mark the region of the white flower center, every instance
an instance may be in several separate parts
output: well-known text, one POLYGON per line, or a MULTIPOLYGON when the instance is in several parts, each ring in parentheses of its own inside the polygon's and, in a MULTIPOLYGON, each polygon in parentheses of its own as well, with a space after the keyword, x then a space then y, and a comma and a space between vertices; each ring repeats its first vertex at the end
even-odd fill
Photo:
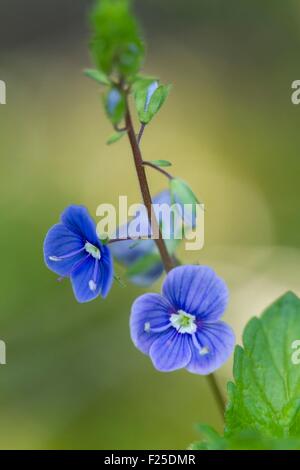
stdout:
POLYGON ((186 311, 180 310, 176 313, 173 313, 170 318, 170 321, 173 327, 180 333, 185 333, 192 334, 196 332, 197 328, 196 321, 195 323, 196 318, 195 316, 185 312, 186 311))
POLYGON ((86 242, 84 247, 87 253, 88 253, 93 257, 96 259, 100 260, 101 256, 100 250, 96 247, 95 246, 88 242, 86 242))

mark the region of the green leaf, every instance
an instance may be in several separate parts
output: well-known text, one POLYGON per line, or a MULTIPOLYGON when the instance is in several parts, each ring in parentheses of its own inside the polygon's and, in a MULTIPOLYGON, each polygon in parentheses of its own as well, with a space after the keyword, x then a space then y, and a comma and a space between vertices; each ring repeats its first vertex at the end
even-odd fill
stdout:
POLYGON ((149 88, 155 81, 146 79, 141 79, 137 81, 136 81, 133 87, 133 88, 135 103, 139 118, 140 121, 143 122, 142 119, 146 119, 144 116, 146 112, 145 110, 146 106, 149 88))
POLYGON ((111 145, 119 141, 126 133, 124 130, 124 132, 120 131, 122 132, 117 132, 111 135, 108 139, 106 143, 108 144, 106 145, 111 145))
POLYGON ((172 166, 172 163, 166 160, 153 160, 149 162, 157 166, 162 167, 167 167, 172 166))
POLYGON ((154 265, 162 261, 159 255, 155 253, 150 253, 139 259, 127 270, 127 276, 130 277, 144 273, 151 269, 154 265))
POLYGON ((193 450, 222 450, 226 448, 226 442, 223 436, 219 435, 211 426, 205 424, 201 424, 197 426, 197 427, 199 431, 203 436, 203 441, 201 442, 195 443, 193 444, 194 448, 193 450))
POLYGON ((110 85, 111 83, 109 79, 106 74, 98 70, 90 69, 86 69, 85 71, 84 69, 84 74, 88 77, 99 83, 103 85, 110 85))
POLYGON ((154 93, 150 101, 147 113, 148 113, 148 116, 149 122, 158 112, 164 103, 169 94, 171 89, 171 85, 160 85, 154 93))
POLYGON ((170 181, 170 189, 172 205, 173 203, 179 204, 183 208, 184 212, 184 222, 188 225, 194 228, 196 224, 197 206, 200 204, 199 201, 188 184, 180 178, 172 178, 170 181))
POLYGON ((158 86, 158 82, 156 80, 152 81, 148 80, 142 80, 136 89, 134 96, 137 110, 140 122, 141 122, 147 125, 158 112, 164 103, 172 86, 168 85, 162 85, 158 86))
POLYGON ((280 439, 268 437, 268 438, 252 430, 244 430, 237 434, 232 435, 229 437, 220 436, 218 433, 208 426, 202 426, 201 434, 202 432, 204 440, 192 443, 189 447, 190 450, 300 450, 300 440, 296 438, 280 438, 280 439))
POLYGON ((279 299, 264 312, 260 319, 256 318, 251 319, 245 329, 243 336, 243 347, 237 346, 235 351, 234 364, 234 383, 228 383, 229 402, 225 417, 226 422, 225 435, 229 437, 238 434, 247 429, 253 432, 257 432, 267 438, 287 438, 300 437, 300 364, 293 363, 292 358, 295 353, 293 346, 294 341, 300 339, 300 299, 290 291, 279 299))
POLYGON ((179 200, 181 204, 194 204, 199 203, 198 199, 197 198, 190 187, 186 182, 179 178, 172 178, 170 181, 170 188, 171 194, 174 198, 176 200, 174 201, 179 200))
POLYGON ((143 89, 144 89, 148 88, 150 84, 156 81, 157 82, 159 82, 159 79, 157 77, 145 75, 136 75, 132 80, 132 89, 133 93, 135 93, 143 89))
POLYGON ((91 18, 92 36, 90 44, 91 53, 99 70, 103 71, 106 75, 126 78, 136 75, 140 68, 144 57, 144 46, 140 36, 139 28, 135 19, 131 12, 131 1, 127 0, 98 0, 95 7, 92 11, 91 18))
POLYGON ((104 97, 105 110, 109 118, 113 125, 117 124, 123 119, 125 112, 126 103, 124 94, 117 88, 115 87, 108 91, 104 97))

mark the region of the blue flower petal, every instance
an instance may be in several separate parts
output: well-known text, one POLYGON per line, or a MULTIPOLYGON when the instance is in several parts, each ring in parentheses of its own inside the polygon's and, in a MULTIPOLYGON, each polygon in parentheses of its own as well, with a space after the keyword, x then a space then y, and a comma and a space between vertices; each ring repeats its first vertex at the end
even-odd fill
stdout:
POLYGON ((168 189, 160 192, 153 197, 153 204, 166 204, 171 205, 171 195, 169 190, 168 189))
POLYGON ((160 337, 164 333, 154 332, 150 330, 155 329, 163 329, 168 328, 170 313, 172 313, 172 309, 168 302, 160 294, 144 294, 136 299, 132 306, 130 321, 130 331, 132 340, 136 347, 144 353, 149 355, 149 350, 153 342, 160 337))
POLYGON ((111 253, 108 247, 106 246, 102 246, 101 251, 100 271, 101 277, 100 281, 101 283, 101 294, 103 298, 105 298, 110 290, 113 282, 113 276, 114 272, 113 265, 113 261, 111 253))
POLYGON ((216 275, 212 269, 206 266, 197 266, 189 265, 174 268, 168 275, 163 285, 162 293, 177 310, 183 310, 188 313, 196 315, 198 320, 199 319, 209 322, 217 321, 223 314, 227 305, 228 299, 228 290, 224 281, 216 275))
POLYGON ((99 294, 102 286, 101 277, 100 267, 101 263, 98 263, 95 277, 95 267, 96 261, 93 257, 89 256, 84 263, 73 272, 71 276, 71 280, 74 294, 78 302, 82 303, 90 301, 96 298, 99 294), (93 290, 91 289, 90 284, 91 281, 95 282, 95 289, 93 290))
POLYGON ((96 229, 96 225, 94 221, 91 217, 87 209, 83 206, 72 205, 66 208, 61 217, 61 221, 68 229, 76 234, 84 240, 100 248, 101 244, 97 236, 96 229))
POLYGON ((81 238, 76 234, 67 229, 64 225, 60 223, 53 226, 47 233, 44 243, 44 258, 46 266, 50 269, 61 276, 68 276, 73 268, 78 262, 85 257, 86 253, 84 250, 73 256, 60 260, 55 261, 50 259, 50 257, 56 257, 67 256, 71 253, 75 253, 84 248, 84 244, 81 238))
POLYGON ((140 258, 145 255, 153 253, 155 249, 155 241, 148 239, 150 240, 141 240, 137 241, 133 240, 126 240, 115 242, 110 244, 110 248, 113 255, 117 261, 123 264, 128 267, 134 263, 140 258))
POLYGON ((150 348, 149 354, 155 368, 163 372, 173 371, 185 367, 190 362, 192 354, 188 338, 189 334, 181 334, 177 332, 177 330, 171 327, 158 338, 154 342, 150 348))
MULTIPOLYGON (((129 267, 145 255, 151 254, 157 251, 156 245, 154 240, 148 239, 139 241, 129 240, 124 240, 119 242, 115 242, 110 245, 110 248, 114 258, 126 267, 129 267)), ((151 285, 160 277, 163 272, 163 265, 160 261, 147 271, 129 278, 130 281, 136 285, 145 287, 151 285)), ((169 190, 164 190, 157 194, 153 199, 153 204, 164 204, 171 205, 171 198, 169 190)), ((125 238, 128 234, 128 223, 119 227, 112 238, 125 238)), ((148 224, 148 219, 144 210, 139 217, 141 226, 149 227, 149 230, 143 236, 149 236, 150 232, 150 228, 148 224), (143 220, 143 214, 145 214, 145 220, 143 220)), ((160 224, 163 224, 163 219, 157 207, 155 207, 155 212, 160 224)))
POLYGON ((232 354, 235 342, 235 336, 231 328, 225 323, 220 321, 215 323, 204 323, 196 334, 196 341, 189 335, 189 341, 192 352, 192 357, 186 368, 189 372, 204 375, 210 374, 224 364, 230 356, 232 354), (195 346, 199 345, 199 349, 195 346))
MULTIPOLYGON (((110 248, 113 256, 117 261, 127 267, 131 266, 141 258, 156 251, 156 246, 154 241, 150 239, 146 240, 141 240, 137 241, 131 240, 126 240, 110 244, 110 248)), ((148 270, 140 274, 128 277, 129 280, 134 284, 145 287, 149 286, 159 279, 163 271, 163 263, 158 262, 148 270)))
POLYGON ((136 285, 137 285, 141 287, 146 287, 151 285, 159 279, 162 274, 164 270, 163 264, 161 262, 157 262, 152 268, 145 272, 133 276, 129 276, 129 280, 136 285))

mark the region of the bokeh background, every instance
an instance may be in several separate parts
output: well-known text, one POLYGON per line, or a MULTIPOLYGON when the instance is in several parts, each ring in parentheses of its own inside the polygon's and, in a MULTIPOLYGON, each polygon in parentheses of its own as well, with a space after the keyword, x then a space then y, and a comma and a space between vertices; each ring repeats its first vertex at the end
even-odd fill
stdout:
MULTIPOLYGON (((82 69, 89 66, 87 13, 90 2, 81 0, 0 0, 0 78, 7 82, 7 105, 0 106, 1 210, 0 338, 7 342, 7 366, 0 366, 0 448, 43 449, 95 449, 184 448, 197 437, 196 422, 208 422, 221 431, 222 423, 205 378, 182 371, 166 374, 155 371, 149 360, 135 349, 129 337, 128 318, 132 301, 144 291, 129 285, 125 290, 116 285, 106 301, 98 300, 86 305, 77 305, 68 282, 56 283, 56 276, 45 268, 42 257, 42 243, 46 232, 67 205, 77 203, 86 205, 93 214, 101 202, 117 203, 118 195, 128 194, 131 203, 141 200, 126 138, 111 148, 104 144, 112 129, 103 114, 98 87, 82 75, 82 69)), ((200 253, 181 253, 182 259, 211 265, 229 283, 231 298, 226 319, 235 328, 239 342, 243 327, 250 316, 257 315, 278 296, 291 289, 299 293, 300 240, 299 236, 300 108, 291 104, 291 82, 300 78, 300 6, 297 0, 262 2, 258 0, 163 0, 139 0, 135 5, 149 46, 145 71, 175 85, 168 101, 144 136, 143 149, 146 159, 172 159, 174 173, 187 180, 206 206, 205 247, 200 253)), ((217 374, 223 389, 232 372, 229 362, 217 374)), ((153 192, 163 188, 166 182, 153 171, 150 175, 153 192)))

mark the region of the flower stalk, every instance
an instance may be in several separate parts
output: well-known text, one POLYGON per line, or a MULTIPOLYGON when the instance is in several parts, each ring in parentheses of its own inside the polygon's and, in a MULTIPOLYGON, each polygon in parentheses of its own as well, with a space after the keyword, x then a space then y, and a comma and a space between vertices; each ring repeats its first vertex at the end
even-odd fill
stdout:
POLYGON ((147 161, 143 161, 143 165, 146 166, 147 166, 156 170, 165 176, 170 180, 173 179, 173 176, 168 172, 162 168, 157 165, 154 164, 154 163, 147 161))
POLYGON ((207 378, 210 389, 214 397, 216 403, 221 414, 222 420, 224 419, 224 415, 226 404, 218 384, 216 378, 215 374, 211 373, 212 374, 207 375, 207 378))

